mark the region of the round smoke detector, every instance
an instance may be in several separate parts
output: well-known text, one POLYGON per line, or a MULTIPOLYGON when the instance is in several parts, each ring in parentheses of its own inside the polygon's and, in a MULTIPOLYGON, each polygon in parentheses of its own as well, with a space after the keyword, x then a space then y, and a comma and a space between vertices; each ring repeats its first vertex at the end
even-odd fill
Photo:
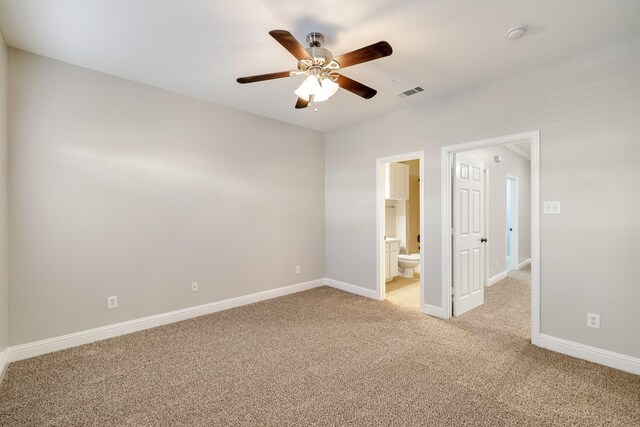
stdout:
POLYGON ((523 26, 519 26, 510 29, 507 31, 506 36, 509 40, 516 40, 524 36, 527 30, 527 28, 523 26))

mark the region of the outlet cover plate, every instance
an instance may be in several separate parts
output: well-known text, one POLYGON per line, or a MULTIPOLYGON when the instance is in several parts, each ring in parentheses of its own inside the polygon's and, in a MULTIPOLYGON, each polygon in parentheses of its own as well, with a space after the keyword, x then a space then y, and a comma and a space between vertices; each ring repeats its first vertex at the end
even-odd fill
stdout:
POLYGON ((199 291, 199 287, 198 282, 192 282, 191 287, 191 292, 197 292, 199 291))
POLYGON ((588 313, 587 316, 587 326, 591 328, 600 329, 600 314, 588 313))
POLYGON ((114 309, 118 307, 118 305, 117 296, 111 296, 107 298, 107 308, 110 309, 114 309))

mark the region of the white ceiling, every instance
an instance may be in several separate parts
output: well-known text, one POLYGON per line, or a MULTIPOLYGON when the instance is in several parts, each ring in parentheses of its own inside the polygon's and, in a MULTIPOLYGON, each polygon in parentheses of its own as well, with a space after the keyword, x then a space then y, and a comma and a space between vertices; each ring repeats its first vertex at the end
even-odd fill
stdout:
POLYGON ((640 0, 352 0, 279 1, 164 0, 0 0, 0 27, 9 45, 56 59, 312 129, 327 131, 495 79, 640 33, 640 0), (267 34, 271 29, 287 29, 302 42, 309 31, 321 31, 327 36, 325 46, 336 55, 382 40, 388 41, 395 50, 391 57, 345 69, 344 74, 378 90, 378 95, 368 101, 342 90, 327 102, 319 104, 319 111, 294 109, 295 97, 293 92, 302 77, 242 85, 235 83, 236 77, 293 69, 297 61, 267 34), (528 35, 511 43, 505 37, 506 29, 521 24, 529 25, 528 35), (417 85, 423 86, 427 91, 409 98, 399 99, 394 94, 417 85))

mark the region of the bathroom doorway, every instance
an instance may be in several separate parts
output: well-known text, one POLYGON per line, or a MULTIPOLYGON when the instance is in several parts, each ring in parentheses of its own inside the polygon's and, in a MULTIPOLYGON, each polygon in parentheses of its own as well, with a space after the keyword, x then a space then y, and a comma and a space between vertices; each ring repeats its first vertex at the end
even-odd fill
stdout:
POLYGON ((424 206, 423 152, 417 152, 377 159, 377 231, 376 235, 377 243, 377 291, 379 300, 387 300, 395 304, 422 310, 424 305, 424 250, 419 238, 423 233, 424 222, 423 218, 424 206))

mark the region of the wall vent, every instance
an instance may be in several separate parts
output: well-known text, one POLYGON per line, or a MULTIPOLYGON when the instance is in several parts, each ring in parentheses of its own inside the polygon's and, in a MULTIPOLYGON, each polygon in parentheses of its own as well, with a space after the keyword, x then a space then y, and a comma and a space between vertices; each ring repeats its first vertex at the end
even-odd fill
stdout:
POLYGON ((395 95, 401 98, 404 98, 424 91, 423 87, 417 86, 415 87, 398 93, 395 95))

